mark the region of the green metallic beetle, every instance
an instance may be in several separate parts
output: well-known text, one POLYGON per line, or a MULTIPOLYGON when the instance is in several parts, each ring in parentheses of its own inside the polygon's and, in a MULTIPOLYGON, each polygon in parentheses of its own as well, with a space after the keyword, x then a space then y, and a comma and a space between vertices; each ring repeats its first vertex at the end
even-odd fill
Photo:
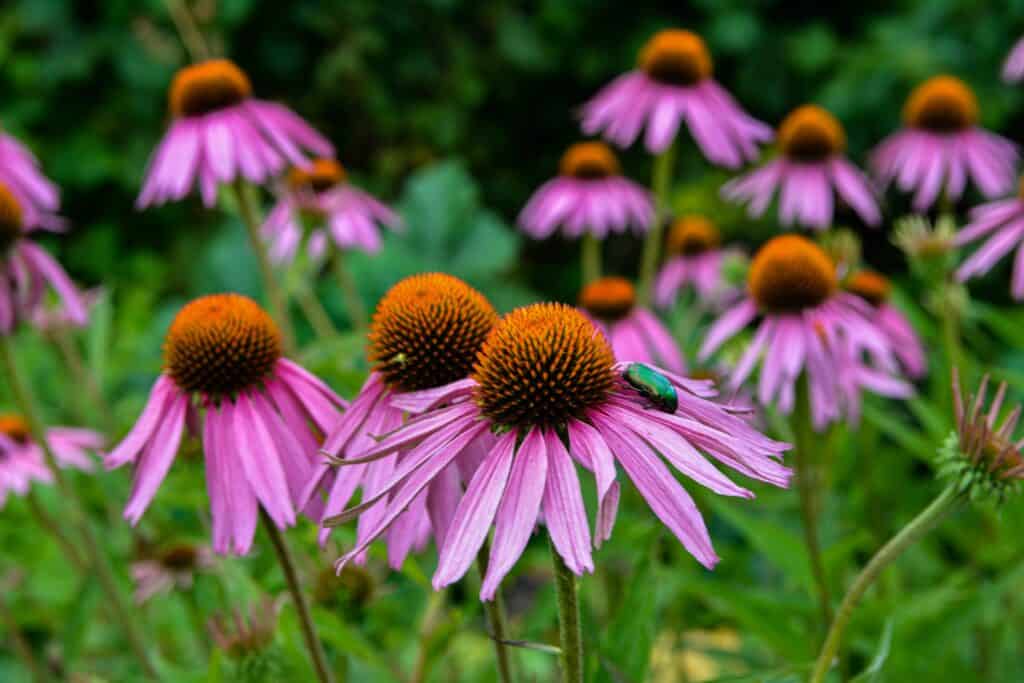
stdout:
POLYGON ((675 387, 665 376, 653 369, 641 363, 631 363, 622 374, 624 380, 637 391, 651 402, 658 409, 667 413, 674 413, 678 405, 678 397, 675 387))

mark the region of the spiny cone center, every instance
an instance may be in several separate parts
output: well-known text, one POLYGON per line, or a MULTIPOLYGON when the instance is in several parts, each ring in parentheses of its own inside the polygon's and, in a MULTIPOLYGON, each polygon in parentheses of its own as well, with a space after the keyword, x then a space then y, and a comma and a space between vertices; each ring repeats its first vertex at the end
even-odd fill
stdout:
POLYGON ((632 310, 635 304, 635 288, 629 280, 621 277, 610 276, 598 279, 586 285, 579 294, 579 305, 596 318, 610 322, 619 320, 627 316, 632 310))
POLYGON ((693 215, 682 217, 676 220, 671 227, 667 242, 668 253, 688 256, 695 256, 717 248, 721 240, 719 232, 713 222, 703 216, 693 215))
POLYGON ((564 424, 570 418, 583 416, 587 409, 605 402, 615 385, 614 358, 607 340, 579 310, 563 304, 543 303, 516 309, 500 321, 483 346, 472 377, 478 382, 475 399, 483 415, 497 426, 519 428, 546 425, 552 426, 564 424))
POLYGON ((248 77, 239 67, 229 60, 223 59, 214 59, 187 66, 179 70, 172 81, 169 93, 169 106, 173 116, 198 116, 226 108, 240 103, 251 95, 252 87, 248 77))
POLYGON ((200 392, 213 396, 230 395, 258 384, 271 373, 282 354, 282 341, 278 327, 267 313, 251 299, 238 294, 218 294, 199 298, 189 303, 177 314, 165 338, 164 357, 166 372, 181 389, 187 392, 200 392))
POLYGON ((837 286, 836 270, 832 261, 822 249, 806 238, 796 235, 784 235, 772 239, 761 248, 752 261, 748 276, 748 289, 762 313, 793 313, 817 306, 826 301, 833 293, 837 286))
POLYGON ((16 242, 23 232, 23 212, 19 202, 11 191, 5 186, 0 183, 0 252, 4 252, 16 242))
POLYGON ((288 174, 288 184, 294 190, 303 190, 318 193, 328 190, 340 184, 346 180, 347 175, 341 164, 333 159, 319 158, 314 160, 305 168, 293 167, 288 174))
POLYGON ((978 102, 974 93, 962 80, 951 76, 944 75, 932 78, 915 88, 905 104, 903 113, 905 122, 910 126, 941 133, 957 132, 972 127, 977 122, 979 114, 978 102))
POLYGON ((675 29, 661 31, 653 36, 642 49, 639 58, 639 66, 649 77, 659 82, 672 85, 687 86, 695 85, 712 74, 712 60, 703 39, 691 31, 675 29))
POLYGON ((30 428, 26 420, 21 415, 10 413, 5 414, 0 414, 0 432, 16 443, 23 444, 28 442, 31 435, 30 428))
POLYGON ((616 155, 607 145, 601 142, 592 141, 573 144, 564 154, 560 162, 560 173, 564 176, 574 177, 580 179, 600 179, 620 174, 621 170, 616 155))
POLYGON ((498 318, 497 313, 484 296, 458 278, 438 272, 412 276, 397 283, 380 301, 374 314, 370 332, 370 361, 388 384, 399 391, 415 391, 437 387, 468 377, 478 352, 498 318))
POLYGON ((793 160, 803 162, 815 162, 824 160, 841 153, 845 150, 846 140, 845 132, 841 124, 831 113, 820 107, 813 105, 805 105, 796 109, 787 116, 780 125, 778 132, 780 146, 785 156, 793 160))
POLYGON ((875 306, 879 306, 887 301, 891 290, 891 284, 887 278, 880 274, 869 270, 861 270, 849 278, 844 285, 845 289, 857 295, 875 306))

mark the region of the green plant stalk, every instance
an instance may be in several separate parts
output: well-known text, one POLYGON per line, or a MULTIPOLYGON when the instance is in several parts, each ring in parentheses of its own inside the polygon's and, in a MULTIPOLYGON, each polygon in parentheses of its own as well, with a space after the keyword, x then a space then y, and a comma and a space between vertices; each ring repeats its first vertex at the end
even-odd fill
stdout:
POLYGON ((561 675, 561 683, 584 683, 583 648, 578 591, 576 577, 567 567, 552 543, 548 542, 554 569, 559 620, 561 675))
POLYGON ((850 620, 859 600, 887 566, 895 560, 908 548, 930 531, 963 502, 964 498, 955 486, 950 486, 943 491, 930 505, 905 526, 875 554, 857 577, 843 599, 820 652, 810 679, 811 683, 822 683, 839 651, 843 633, 850 620))
POLYGON ((340 251, 335 254, 333 261, 333 269, 339 286, 341 290, 345 307, 351 323, 358 330, 366 329, 368 322, 367 312, 356 286, 355 281, 345 263, 344 254, 340 251))
POLYGON ((337 331, 327 312, 320 302, 311 286, 303 284, 299 289, 295 296, 299 305, 318 338, 327 339, 337 335, 337 331))
POLYGON ((581 240, 581 267, 582 285, 585 286, 601 277, 602 272, 601 253, 601 241, 589 232, 585 232, 581 240))
POLYGON ((38 523, 54 537, 67 559, 77 570, 82 571, 87 568, 87 564, 79 551, 63 531, 58 523, 45 509, 34 490, 30 489, 26 497, 27 505, 38 523))
POLYGON ((239 213, 246 228, 250 243, 257 260, 264 290, 268 300, 271 314, 280 329, 286 352, 290 354, 297 350, 294 333, 288 314, 287 300, 272 268, 264 241, 260 234, 260 223, 251 193, 242 181, 238 180, 234 187, 239 213))
POLYGON ((39 445, 59 491, 66 504, 70 505, 91 567, 107 597, 110 608, 120 626, 124 631, 133 650, 148 677, 152 680, 160 679, 151 659, 141 632, 134 620, 100 545, 99 541, 88 518, 85 506, 62 472, 45 436, 45 429, 36 409, 35 400, 19 369, 9 336, 3 335, 0 339, 0 351, 15 403, 28 424, 33 440, 39 445))
MULTIPOLYGON (((491 638, 494 645, 498 675, 500 683, 512 683, 514 679, 512 669, 511 654, 507 645, 508 635, 504 605, 503 594, 499 586, 493 600, 483 602, 484 609, 491 638)), ((477 564, 481 581, 486 577, 488 567, 490 551, 489 543, 485 541, 477 556, 477 564)))
POLYGON ((436 591, 430 593, 427 606, 421 624, 419 635, 419 649, 416 662, 410 679, 411 683, 424 683, 429 675, 430 661, 430 644, 436 630, 438 620, 444 609, 445 591, 436 591))
POLYGON ((639 283, 639 303, 647 307, 651 301, 653 282, 662 249, 663 235, 669 207, 669 194, 675 155, 675 147, 674 143, 654 158, 652 177, 652 191, 654 196, 655 208, 653 220, 644 243, 641 261, 639 283))
POLYGON ((47 335, 59 351, 61 357, 75 381, 79 386, 83 387, 93 408, 100 413, 100 422, 108 437, 113 438, 116 433, 116 427, 113 420, 114 414, 111 407, 105 398, 97 378, 89 369, 77 345, 66 328, 61 327, 47 335))
POLYGON ((208 59, 212 56, 192 15, 185 4, 184 0, 165 0, 168 12, 190 57, 191 61, 196 62, 208 59))
POLYGON ((54 679, 47 670, 34 655, 30 645, 24 637, 14 616, 7 605, 5 596, 0 596, 0 617, 10 633, 10 640, 13 645, 13 650, 37 683, 48 683, 54 679))
POLYGON ((322 683, 334 683, 334 676, 328 664, 325 652, 317 633, 308 602, 301 588, 292 554, 284 537, 262 508, 260 512, 262 524, 273 545, 275 553, 284 575, 297 612, 304 640, 312 660, 318 679, 322 683))

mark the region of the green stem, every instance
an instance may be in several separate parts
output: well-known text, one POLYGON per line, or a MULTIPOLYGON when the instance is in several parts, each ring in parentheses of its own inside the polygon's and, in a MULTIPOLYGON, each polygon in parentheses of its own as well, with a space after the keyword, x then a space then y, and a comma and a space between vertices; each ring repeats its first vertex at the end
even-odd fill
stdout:
POLYGON ((269 303, 271 314, 280 328, 286 352, 293 353, 296 349, 295 337, 288 314, 287 300, 278 282, 269 259, 265 243, 260 234, 260 222, 250 188, 247 188, 243 181, 239 180, 234 186, 239 212, 246 227, 249 240, 259 266, 263 287, 269 303))
POLYGON ((859 574, 843 599, 820 652, 810 679, 811 683, 822 683, 839 651, 843 633, 859 600, 887 566, 895 560, 908 548, 930 531, 961 503, 963 498, 954 485, 947 488, 924 510, 905 526, 884 546, 874 556, 859 574))
POLYGON ((334 677, 329 667, 322 644, 317 634, 307 599, 302 591, 291 552, 286 541, 280 531, 261 508, 260 514, 263 527, 270 538, 278 560, 283 572, 296 609, 304 639, 320 683, 334 683, 334 677))
POLYGON ((584 679, 583 650, 577 582, 576 577, 568 568, 553 545, 549 544, 554 569, 559 619, 560 647, 560 655, 562 674, 562 683, 582 683, 584 679))
POLYGON ((15 653, 35 680, 39 683, 47 683, 54 679, 35 656, 30 645, 22 633, 15 617, 6 603, 6 596, 0 595, 0 618, 8 629, 15 653))
POLYGON ((652 189, 655 205, 653 221, 645 241, 641 258, 639 285, 640 303, 645 306, 650 304, 654 277, 658 266, 666 220, 669 212, 669 194, 675 154, 675 147, 674 143, 655 158, 652 176, 652 189))
POLYGON ((116 433, 116 426, 113 420, 114 413, 105 398, 99 383, 94 373, 90 371, 75 341, 66 328, 62 327, 54 330, 50 337, 57 348, 64 362, 77 385, 83 388, 94 411, 100 411, 100 423, 109 437, 113 437, 116 433))
POLYGON ((429 673, 431 642, 437 627, 437 623, 444 608, 444 598, 445 594, 442 590, 430 594, 427 607, 422 620, 419 635, 419 651, 412 675, 410 679, 411 683, 424 683, 429 673))
POLYGON ((69 562, 77 569, 81 571, 87 568, 87 564, 82 557, 80 552, 63 531, 60 525, 45 509, 34 490, 30 489, 26 497, 27 505, 38 523, 54 537, 69 562))
POLYGON ((368 321, 367 313, 351 273, 346 266, 343 253, 337 251, 333 260, 333 269, 342 293, 344 304, 351 323, 358 330, 366 328, 368 321))
POLYGON ((337 330, 326 311, 310 286, 302 285, 295 296, 305 316, 310 323, 317 337, 321 339, 327 339, 337 335, 337 330))
POLYGON ((62 498, 70 506, 77 523, 77 529, 88 557, 90 566, 105 593, 111 609, 148 677, 154 681, 160 678, 151 660, 142 634, 134 620, 100 545, 99 541, 88 518, 85 506, 61 470, 45 436, 45 428, 37 412, 34 398, 22 375, 8 335, 0 337, 0 353, 9 381, 10 389, 19 410, 29 426, 33 440, 39 445, 62 498))
POLYGON ((581 240, 581 265, 582 285, 584 286, 600 278, 602 273, 601 252, 601 242, 595 236, 588 232, 585 232, 581 240))
MULTIPOLYGON (((499 586, 492 601, 487 601, 483 603, 491 638, 494 645, 498 674, 500 683, 511 683, 514 679, 512 672, 511 654, 507 645, 508 635, 504 605, 503 594, 499 586)), ((487 574, 490 551, 489 544, 485 541, 477 556, 477 565, 482 581, 487 574)))
POLYGON ((183 0, 165 0, 168 12, 190 57, 193 62, 199 62, 210 58, 211 54, 193 17, 183 0))

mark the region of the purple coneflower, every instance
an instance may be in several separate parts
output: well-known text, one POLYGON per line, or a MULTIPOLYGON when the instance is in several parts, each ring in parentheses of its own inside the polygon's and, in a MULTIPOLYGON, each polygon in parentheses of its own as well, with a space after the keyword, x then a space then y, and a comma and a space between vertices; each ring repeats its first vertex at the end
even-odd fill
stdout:
POLYGON ((726 253, 721 247, 721 238, 717 227, 707 217, 696 215, 687 215, 676 220, 671 226, 666 245, 668 257, 658 274, 655 282, 654 297, 656 304, 663 308, 671 307, 684 287, 691 286, 703 303, 716 304, 727 295, 728 289, 723 279, 722 268, 726 253))
POLYGON ((969 223, 955 235, 954 244, 959 247, 986 237, 986 243, 962 263, 956 272, 957 279, 963 282, 976 276, 984 275, 1013 249, 1018 248, 1014 260, 1011 290, 1013 297, 1018 300, 1024 299, 1024 180, 1017 196, 985 204, 972 209, 969 223))
MULTIPOLYGON (((318 445, 316 429, 325 434, 334 424, 343 402, 323 382, 283 356, 280 329, 257 303, 236 293, 200 297, 183 307, 171 324, 164 343, 164 371, 155 384, 142 415, 119 446, 105 458, 108 469, 131 463, 135 465, 133 489, 123 514, 134 526, 148 507, 175 458, 186 426, 199 424, 199 408, 206 411, 201 437, 206 460, 207 488, 211 505, 214 551, 246 555, 252 546, 260 505, 279 530, 295 524, 297 500, 310 475, 318 445)), ((319 519, 315 503, 304 509, 312 518, 319 519)))
POLYGON ((619 77, 583 106, 583 129, 589 136, 600 133, 620 147, 630 147, 646 125, 645 146, 653 154, 661 153, 672 144, 683 120, 706 157, 717 165, 734 168, 758 157, 757 143, 772 140, 771 128, 749 116, 712 77, 712 59, 703 40, 691 31, 672 29, 658 32, 646 43, 639 56, 639 67, 619 77))
POLYGON ((1017 147, 1011 141, 978 127, 979 107, 974 92, 960 79, 945 74, 929 79, 915 89, 905 103, 903 113, 905 128, 889 136, 872 152, 871 165, 875 173, 886 183, 895 180, 899 188, 906 192, 916 191, 912 204, 916 211, 926 211, 943 191, 947 200, 956 200, 962 195, 968 175, 986 197, 994 197, 1009 190, 1013 185, 1018 154, 1017 147))
POLYGON ((288 164, 301 165, 307 161, 302 148, 323 156, 333 156, 333 146, 297 115, 283 105, 253 98, 251 84, 246 74, 234 63, 225 59, 212 59, 182 68, 174 77, 169 92, 169 108, 173 120, 170 128, 151 158, 145 183, 135 205, 140 208, 184 198, 194 185, 198 185, 203 202, 207 207, 215 205, 218 185, 234 182, 240 176, 258 185, 279 172, 288 164))
POLYGON ((12 136, 0 132, 0 182, 6 185, 24 203, 34 207, 44 214, 54 214, 59 208, 60 200, 58 187, 41 172, 39 162, 29 149, 12 136))
POLYGON ((188 590, 192 588, 197 573, 211 568, 214 562, 213 553, 209 547, 189 544, 177 544, 131 564, 131 576, 136 585, 134 598, 137 604, 143 604, 155 596, 168 593, 174 590, 188 590))
POLYGON ((799 235, 783 235, 768 241, 754 257, 748 274, 748 296, 723 314, 709 329, 700 353, 702 360, 760 316, 757 332, 732 372, 731 387, 738 388, 761 362, 757 400, 764 406, 773 405, 785 415, 794 409, 797 382, 806 374, 813 425, 818 431, 844 415, 853 422, 859 416, 860 392, 864 387, 886 396, 908 397, 912 388, 894 375, 898 367, 889 340, 870 319, 870 305, 851 294, 839 291, 835 265, 821 248, 799 235), (862 355, 866 350, 872 363, 863 362, 862 355))
POLYGON ((906 374, 910 377, 916 379, 924 376, 927 371, 927 358, 923 343, 904 313, 890 303, 891 283, 885 276, 870 270, 860 270, 844 281, 843 287, 866 301, 872 306, 873 314, 870 319, 888 339, 894 354, 900 362, 906 374))
POLYGON ((547 182, 535 192, 520 214, 518 221, 523 230, 533 239, 544 239, 552 235, 560 225, 565 237, 578 238, 587 233, 601 240, 613 233, 621 233, 631 226, 639 233, 646 232, 653 218, 654 210, 649 193, 642 187, 622 175, 619 163, 613 151, 604 143, 591 141, 574 144, 562 156, 559 176, 547 182))
POLYGON ((880 223, 881 215, 868 180, 860 170, 845 157, 846 135, 841 123, 828 111, 816 105, 804 105, 791 112, 783 121, 778 130, 778 139, 781 155, 748 175, 733 180, 722 187, 722 195, 734 201, 749 201, 749 213, 756 217, 763 214, 776 191, 780 192, 779 209, 780 221, 787 226, 795 223, 822 230, 829 228, 832 223, 834 208, 833 191, 868 224, 875 227, 880 223))
POLYGON ((671 333, 652 312, 636 303, 636 293, 633 284, 625 278, 610 276, 593 281, 582 289, 579 296, 579 304, 609 341, 617 361, 635 361, 664 367, 676 374, 685 370, 685 362, 671 333))
MULTIPOLYGON (((459 279, 439 272, 412 276, 395 284, 379 302, 369 332, 369 357, 374 369, 363 388, 325 438, 323 451, 340 460, 353 458, 375 445, 374 437, 398 429, 411 407, 402 401, 411 392, 429 392, 453 382, 465 381, 472 369, 474 358, 499 317, 485 297, 459 279)), ((411 549, 421 549, 432 535, 441 546, 464 482, 468 481, 477 462, 469 453, 453 468, 426 487, 387 533, 389 564, 399 569, 411 549)), ((382 486, 403 463, 406 455, 395 450, 369 463, 333 468, 325 464, 317 468, 310 480, 306 495, 316 496, 322 488, 328 493, 324 516, 340 514, 359 487, 364 501, 380 494, 382 486)), ((360 540, 372 530, 388 509, 386 500, 361 513, 357 530, 360 540)), ((320 534, 321 545, 326 542, 331 530, 325 527, 320 534)))
POLYGON ((1020 38, 1014 45, 1003 64, 1002 77, 1005 82, 1012 83, 1016 83, 1024 79, 1024 38, 1020 38))
POLYGON ((494 535, 480 599, 491 600, 499 584, 520 556, 541 519, 567 569, 578 575, 593 570, 591 539, 575 462, 594 473, 599 500, 593 541, 596 546, 611 536, 619 495, 615 464, 619 463, 656 514, 697 560, 710 569, 719 561, 699 510, 663 461, 667 460, 686 476, 720 494, 750 498, 754 495, 722 475, 700 451, 749 477, 786 487, 791 472, 778 461, 788 446, 765 437, 712 399, 711 382, 695 381, 639 364, 616 364, 609 342, 580 310, 561 304, 537 304, 514 310, 497 324, 479 353, 472 378, 406 398, 402 403, 424 412, 359 456, 353 463, 367 462, 398 449, 407 449, 403 461, 379 488, 379 493, 330 522, 341 521, 385 499, 388 505, 374 527, 337 563, 340 569, 390 528, 416 498, 433 483, 450 476, 459 459, 474 449, 479 463, 458 503, 442 545, 433 584, 438 589, 458 580, 467 571, 494 525, 494 535), (636 378, 650 378, 656 389, 636 378))
MULTIPOLYGON (((0 417, 0 508, 4 505, 9 492, 21 496, 27 493, 32 482, 51 483, 53 476, 46 464, 42 449, 32 438, 28 423, 19 415, 3 413, 0 417)), ((95 465, 88 453, 103 447, 105 441, 101 435, 91 430, 67 427, 54 427, 46 430, 46 439, 59 466, 91 471, 95 465)))

